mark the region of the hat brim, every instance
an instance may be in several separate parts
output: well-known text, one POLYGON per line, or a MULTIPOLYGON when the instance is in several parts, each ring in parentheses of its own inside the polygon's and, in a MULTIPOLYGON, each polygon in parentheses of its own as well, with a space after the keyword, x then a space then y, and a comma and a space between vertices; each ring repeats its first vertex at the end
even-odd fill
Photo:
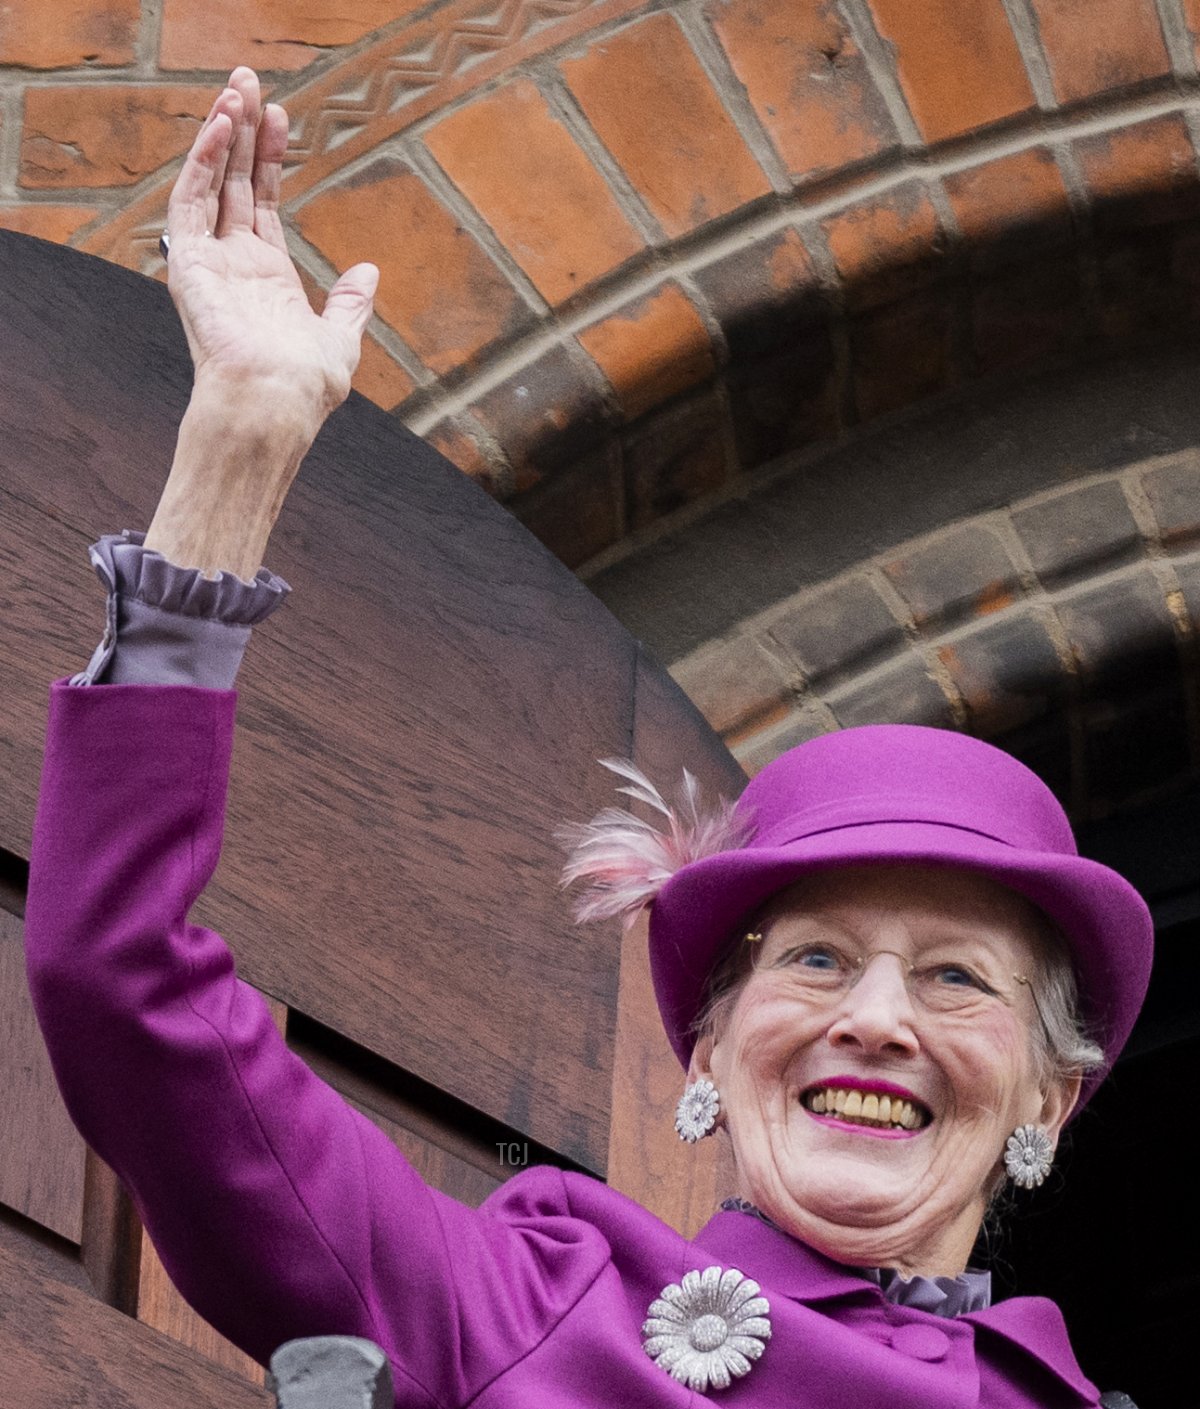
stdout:
POLYGON ((705 1000, 710 974, 742 927, 769 898, 811 872, 858 864, 906 863, 940 865, 978 872, 1025 896, 1047 914, 1063 933, 1071 952, 1088 1033, 1106 1053, 1106 1067, 1085 1077, 1077 1110, 1090 1096, 1128 1039, 1148 986, 1153 946, 1153 923, 1141 895, 1117 873, 1099 863, 1072 854, 1022 851, 977 832, 941 823, 889 821, 829 829, 774 848, 747 847, 717 854, 690 864, 668 881, 653 903, 650 924, 650 960, 656 996, 669 1040, 686 1069, 695 1043, 694 1026, 705 1000))

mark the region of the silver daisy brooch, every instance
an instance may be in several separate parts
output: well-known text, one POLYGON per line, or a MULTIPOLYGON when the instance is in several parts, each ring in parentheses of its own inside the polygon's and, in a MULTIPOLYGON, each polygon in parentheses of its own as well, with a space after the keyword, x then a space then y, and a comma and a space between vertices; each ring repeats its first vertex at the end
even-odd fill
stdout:
POLYGON ((646 1353, 675 1379, 698 1392, 729 1387, 733 1379, 746 1375, 763 1352, 771 1333, 768 1301, 760 1295, 760 1285, 737 1270, 714 1267, 687 1272, 680 1284, 668 1285, 650 1306, 642 1331, 646 1353))
POLYGON ((1006 1171, 1011 1179, 1022 1188, 1028 1189, 1042 1185, 1050 1169, 1053 1157, 1053 1148, 1047 1134, 1029 1123, 1018 1128, 1007 1140, 1004 1157, 1006 1171))

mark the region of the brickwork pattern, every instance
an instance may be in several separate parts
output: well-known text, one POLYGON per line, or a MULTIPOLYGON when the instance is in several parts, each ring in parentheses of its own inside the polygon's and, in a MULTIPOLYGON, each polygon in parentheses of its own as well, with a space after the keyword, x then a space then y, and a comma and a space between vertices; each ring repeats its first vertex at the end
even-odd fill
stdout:
POLYGON ((374 258, 384 275, 356 386, 444 449, 576 568, 620 551, 629 536, 874 419, 979 378, 1193 327, 1200 309, 1197 69, 1200 2, 1182 0, 796 0, 446 0, 440 4, 263 0, 198 9, 179 0, 141 8, 127 0, 12 0, 0 18, 0 223, 162 276, 156 245, 171 179, 209 97, 233 62, 253 61, 294 119, 282 202, 291 244, 315 297, 352 260, 374 258))
POLYGON ((1176 789, 1200 770, 1200 451, 1137 462, 1118 472, 1090 477, 897 546, 746 620, 732 636, 709 642, 672 666, 672 673, 751 773, 796 743, 837 728, 871 722, 907 722, 953 727, 1001 741, 1044 775, 1079 821, 1176 789))

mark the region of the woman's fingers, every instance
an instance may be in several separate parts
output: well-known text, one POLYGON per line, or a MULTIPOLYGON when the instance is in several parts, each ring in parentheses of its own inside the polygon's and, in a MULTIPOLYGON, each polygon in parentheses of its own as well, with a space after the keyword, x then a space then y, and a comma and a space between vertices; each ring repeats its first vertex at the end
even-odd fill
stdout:
POLYGON ((288 119, 285 110, 277 104, 268 104, 264 110, 258 133, 253 179, 254 213, 254 230, 259 237, 283 252, 287 252, 286 239, 278 213, 283 161, 289 137, 288 119))
POLYGON ((168 226, 172 239, 203 235, 211 226, 209 207, 220 184, 220 175, 230 143, 233 126, 241 112, 241 97, 236 91, 227 88, 218 97, 195 139, 173 188, 168 207, 168 226))
POLYGON ((231 73, 229 84, 241 97, 241 114, 234 122, 233 142, 228 149, 228 157, 219 185, 219 199, 214 234, 225 235, 237 230, 250 231, 254 226, 254 193, 252 183, 261 112, 261 100, 257 75, 248 67, 238 67, 231 73))

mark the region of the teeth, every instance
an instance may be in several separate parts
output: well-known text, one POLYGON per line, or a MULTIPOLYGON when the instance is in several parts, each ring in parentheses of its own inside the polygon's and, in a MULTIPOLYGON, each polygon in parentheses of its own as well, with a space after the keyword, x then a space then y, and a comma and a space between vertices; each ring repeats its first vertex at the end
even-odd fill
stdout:
POLYGON ((911 1102, 898 1098, 841 1088, 826 1088, 806 1096, 804 1104, 812 1113, 835 1115, 864 1124, 883 1125, 910 1130, 920 1129, 923 1122, 922 1111, 911 1102))

